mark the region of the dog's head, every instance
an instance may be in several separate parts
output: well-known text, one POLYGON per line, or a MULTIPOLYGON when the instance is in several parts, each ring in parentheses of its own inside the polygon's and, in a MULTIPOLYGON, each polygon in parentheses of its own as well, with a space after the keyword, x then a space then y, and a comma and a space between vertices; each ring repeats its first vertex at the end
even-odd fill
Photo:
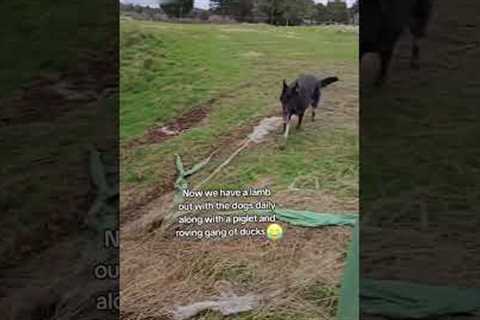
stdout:
POLYGON ((283 116, 285 121, 288 121, 288 117, 290 113, 290 111, 295 109, 295 105, 298 104, 298 101, 300 97, 299 87, 298 82, 295 81, 291 86, 288 86, 285 80, 283 80, 283 87, 280 99, 282 106, 283 116))

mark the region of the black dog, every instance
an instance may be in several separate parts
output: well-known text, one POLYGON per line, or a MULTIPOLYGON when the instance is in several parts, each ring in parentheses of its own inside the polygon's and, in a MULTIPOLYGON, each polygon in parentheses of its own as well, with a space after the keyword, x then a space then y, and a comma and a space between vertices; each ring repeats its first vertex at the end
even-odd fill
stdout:
POLYGON ((321 80, 312 75, 300 75, 298 79, 292 82, 289 87, 284 79, 283 84, 283 89, 280 98, 282 105, 284 125, 283 127, 283 131, 285 135, 285 140, 288 136, 289 126, 289 122, 293 114, 294 115, 298 115, 298 120, 297 129, 300 128, 305 111, 311 104, 312 108, 312 122, 315 118, 315 110, 318 106, 321 95, 321 89, 334 82, 338 81, 338 77, 328 77, 321 80))
POLYGON ((428 23, 430 19, 433 7, 433 0, 360 0, 360 10, 361 14, 360 23, 361 34, 360 39, 360 60, 366 52, 378 53, 380 55, 381 67, 380 73, 376 81, 376 85, 382 85, 386 79, 391 58, 396 44, 400 36, 405 29, 409 29, 413 37, 412 50, 410 64, 412 68, 418 69, 420 51, 418 41, 425 36, 428 23))

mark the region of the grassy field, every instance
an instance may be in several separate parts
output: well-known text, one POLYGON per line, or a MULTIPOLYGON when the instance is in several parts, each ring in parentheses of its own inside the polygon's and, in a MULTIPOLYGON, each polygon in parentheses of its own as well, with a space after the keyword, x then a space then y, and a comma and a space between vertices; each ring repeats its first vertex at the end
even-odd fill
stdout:
MULTIPOLYGON (((282 79, 293 80, 300 72, 309 72, 321 75, 337 74, 342 81, 325 90, 324 108, 317 123, 306 122, 304 130, 291 135, 291 147, 284 152, 278 152, 278 136, 242 155, 216 183, 241 186, 266 178, 272 178, 274 186, 283 189, 297 177, 308 174, 320 178, 322 190, 344 197, 355 198, 357 191, 357 95, 356 32, 331 28, 277 28, 259 25, 224 26, 212 25, 179 25, 123 20, 121 24, 121 98, 120 121, 122 145, 122 166, 121 183, 124 194, 142 194, 153 188, 158 193, 158 184, 165 181, 167 187, 175 173, 174 154, 179 153, 188 165, 201 161, 215 148, 222 146, 221 154, 227 155, 235 145, 231 142, 240 141, 253 126, 267 116, 280 115, 279 97, 282 79), (209 114, 190 130, 161 143, 135 143, 150 129, 159 128, 180 115, 200 107, 207 109, 209 114)), ((212 167, 224 160, 220 154, 212 163, 212 167)), ((137 201, 128 197, 124 201, 137 201)))
MULTIPOLYGON (((274 202, 281 207, 333 212, 358 211, 358 95, 357 30, 345 27, 275 27, 264 25, 197 25, 145 22, 121 18, 121 84, 120 101, 122 241, 122 307, 124 320, 163 316, 175 305, 198 301, 218 293, 217 286, 225 281, 234 287, 237 293, 281 289, 283 293, 257 310, 230 317, 234 319, 289 319, 334 318, 340 277, 350 230, 342 228, 318 231, 291 227, 280 245, 261 243, 252 240, 211 242, 179 241, 151 232, 159 227, 155 221, 161 220, 170 201, 176 173, 175 154, 179 153, 187 169, 217 151, 209 164, 190 180, 195 185, 204 179, 235 150, 262 119, 281 115, 279 99, 283 78, 292 81, 301 73, 312 73, 321 76, 337 75, 342 80, 325 89, 316 122, 311 122, 308 116, 301 131, 293 129, 285 151, 279 148, 283 141, 279 128, 270 134, 262 143, 250 145, 202 188, 220 187, 237 188, 251 186, 272 188, 274 202), (161 133, 166 128, 181 129, 179 133, 167 137, 161 133), (296 190, 288 189, 294 181, 296 190)), ((214 313, 200 314, 196 319, 218 319, 222 317, 214 313)))

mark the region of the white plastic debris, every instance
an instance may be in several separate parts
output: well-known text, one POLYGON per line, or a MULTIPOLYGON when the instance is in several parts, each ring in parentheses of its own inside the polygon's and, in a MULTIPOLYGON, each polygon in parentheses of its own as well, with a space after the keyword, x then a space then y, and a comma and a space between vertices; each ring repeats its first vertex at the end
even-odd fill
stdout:
POLYGON ((250 311, 259 306, 261 298, 260 296, 252 294, 246 294, 248 295, 240 296, 234 295, 221 297, 215 300, 210 300, 199 302, 184 306, 177 307, 173 315, 175 320, 185 320, 195 316, 201 312, 209 310, 219 312, 226 316, 243 312, 250 311))

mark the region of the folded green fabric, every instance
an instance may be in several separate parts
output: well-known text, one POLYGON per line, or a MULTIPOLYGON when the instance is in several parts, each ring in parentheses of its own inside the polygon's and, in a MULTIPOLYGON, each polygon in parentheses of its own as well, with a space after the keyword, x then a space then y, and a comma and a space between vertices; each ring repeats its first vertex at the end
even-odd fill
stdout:
POLYGON ((361 279, 360 292, 362 299, 362 311, 371 314, 377 314, 397 319, 414 319, 433 318, 444 315, 453 314, 465 314, 480 311, 480 289, 476 288, 465 288, 424 285, 398 281, 388 280, 381 280, 361 279))
POLYGON ((359 296, 362 300, 361 308, 363 313, 380 315, 395 319, 432 319, 440 316, 452 314, 471 314, 480 311, 480 288, 465 288, 424 285, 392 280, 383 280, 359 279, 359 237, 358 214, 315 213, 317 212, 282 209, 277 209, 272 212, 261 211, 265 214, 275 214, 278 220, 294 225, 306 227, 339 226, 354 226, 352 240, 348 251, 345 269, 342 278, 337 316, 337 320, 359 320, 359 296))
POLYGON ((341 283, 339 301, 337 311, 337 319, 342 320, 355 320, 359 319, 359 306, 360 302, 359 285, 359 227, 357 222, 354 227, 352 234, 352 240, 348 251, 346 263, 341 283))
POLYGON ((348 251, 346 265, 342 278, 339 301, 337 312, 337 319, 342 320, 355 320, 359 319, 359 254, 359 241, 358 214, 344 213, 318 213, 309 211, 305 211, 284 209, 276 209, 272 212, 261 211, 265 214, 274 214, 278 220, 297 226, 310 227, 333 226, 354 226, 352 240, 348 251))
POLYGON ((308 211, 295 210, 285 209, 276 209, 272 211, 259 211, 260 213, 267 214, 274 214, 278 220, 286 222, 293 225, 308 227, 333 226, 355 226, 357 220, 358 214, 351 214, 347 213, 343 214, 325 213, 319 213, 308 211))

